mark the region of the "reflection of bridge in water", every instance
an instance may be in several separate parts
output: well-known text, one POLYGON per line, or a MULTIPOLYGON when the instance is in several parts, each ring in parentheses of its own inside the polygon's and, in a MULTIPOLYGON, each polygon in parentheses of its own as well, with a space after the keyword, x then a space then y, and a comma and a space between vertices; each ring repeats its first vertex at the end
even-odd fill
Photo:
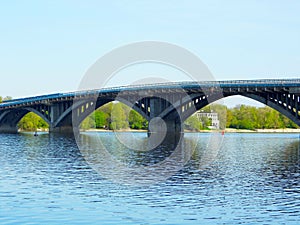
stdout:
POLYGON ((18 99, 7 101, 0 104, 0 132, 15 133, 18 131, 17 124, 21 119, 25 115, 29 112, 34 112, 42 118, 49 124, 50 132, 69 132, 79 127, 80 123, 97 108, 111 101, 117 100, 126 104, 138 112, 149 121, 149 130, 154 132, 159 131, 176 132, 180 132, 182 128, 182 122, 198 110, 211 103, 222 98, 230 96, 239 95, 250 98, 267 105, 283 114, 297 124, 300 125, 300 79, 276 79, 272 80, 249 80, 227 81, 177 82, 117 87, 111 88, 104 88, 97 90, 82 91, 47 95, 18 99))

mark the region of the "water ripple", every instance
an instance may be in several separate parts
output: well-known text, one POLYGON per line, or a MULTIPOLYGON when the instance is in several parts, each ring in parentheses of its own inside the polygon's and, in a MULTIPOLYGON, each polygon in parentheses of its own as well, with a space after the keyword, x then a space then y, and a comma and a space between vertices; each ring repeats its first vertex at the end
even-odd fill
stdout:
MULTIPOLYGON (((188 142, 197 142, 197 146, 193 153, 189 162, 180 170, 168 179, 149 186, 127 186, 107 180, 90 167, 83 157, 72 137, 46 134, 41 135, 37 138, 30 134, 8 135, 0 134, 0 224, 181 224, 297 224, 300 219, 300 198, 299 143, 297 135, 289 134, 226 134, 221 150, 214 160, 204 167, 200 166, 203 155, 207 156, 207 135, 203 134, 196 138, 191 134, 187 134, 185 138, 188 142)), ((116 147, 111 149, 111 153, 116 155, 122 161, 132 165, 154 164, 160 161, 164 155, 132 152, 119 146, 114 139, 105 134, 99 134, 111 144, 116 147)), ((136 134, 136 138, 144 138, 143 134, 136 134)))

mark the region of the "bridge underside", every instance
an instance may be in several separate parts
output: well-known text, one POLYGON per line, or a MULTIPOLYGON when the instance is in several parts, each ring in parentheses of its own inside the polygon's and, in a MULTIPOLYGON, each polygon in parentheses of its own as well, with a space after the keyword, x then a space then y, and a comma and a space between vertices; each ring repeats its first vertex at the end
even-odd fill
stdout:
POLYGON ((299 109, 300 103, 300 94, 298 89, 260 88, 239 87, 237 88, 214 88, 194 90, 185 89, 184 91, 152 90, 145 91, 127 92, 102 96, 102 95, 83 97, 62 101, 57 101, 50 104, 42 104, 30 105, 18 108, 14 108, 0 111, 0 133, 15 133, 19 131, 17 125, 21 118, 29 112, 34 112, 43 118, 49 125, 49 132, 66 133, 77 132, 82 121, 96 109, 109 102, 116 100, 124 103, 138 112, 149 121, 149 132, 150 136, 154 134, 160 135, 163 133, 172 134, 178 134, 182 132, 182 123, 190 116, 198 110, 213 102, 225 97, 239 95, 253 99, 271 107, 284 115, 295 123, 300 126, 300 113, 299 109))
POLYGON ((16 110, 7 111, 2 113, 0 116, 1 121, 0 126, 0 132, 3 133, 17 133, 18 131, 18 125, 17 127, 18 122, 22 119, 22 117, 26 115, 29 111, 24 109, 14 109, 16 110))

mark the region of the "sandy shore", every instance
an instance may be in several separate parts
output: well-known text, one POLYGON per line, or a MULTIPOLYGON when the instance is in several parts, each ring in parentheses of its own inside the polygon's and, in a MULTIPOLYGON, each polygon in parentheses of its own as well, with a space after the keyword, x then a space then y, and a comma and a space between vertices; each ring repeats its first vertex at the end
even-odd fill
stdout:
POLYGON ((258 133, 300 133, 300 129, 292 129, 288 128, 284 129, 260 129, 250 130, 236 129, 228 128, 224 131, 229 133, 232 132, 238 132, 243 133, 241 132, 258 133))

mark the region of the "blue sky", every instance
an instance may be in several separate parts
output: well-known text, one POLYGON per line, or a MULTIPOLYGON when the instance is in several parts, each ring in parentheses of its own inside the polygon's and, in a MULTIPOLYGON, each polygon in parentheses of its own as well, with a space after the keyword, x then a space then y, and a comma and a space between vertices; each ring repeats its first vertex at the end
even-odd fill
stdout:
MULTIPOLYGON (((58 92, 64 92, 76 90, 87 69, 100 57, 114 48, 137 41, 154 40, 168 42, 181 46, 195 53, 209 68, 217 80, 236 79, 281 78, 300 78, 300 1, 253 1, 210 1, 134 1, 16 1, 1 1, 0 12, 0 58, 1 62, 0 73, 0 95, 7 96, 19 97, 58 92)), ((121 75, 117 84, 128 83, 128 79, 123 79, 121 75)), ((138 74, 133 79, 139 79, 138 74)))

